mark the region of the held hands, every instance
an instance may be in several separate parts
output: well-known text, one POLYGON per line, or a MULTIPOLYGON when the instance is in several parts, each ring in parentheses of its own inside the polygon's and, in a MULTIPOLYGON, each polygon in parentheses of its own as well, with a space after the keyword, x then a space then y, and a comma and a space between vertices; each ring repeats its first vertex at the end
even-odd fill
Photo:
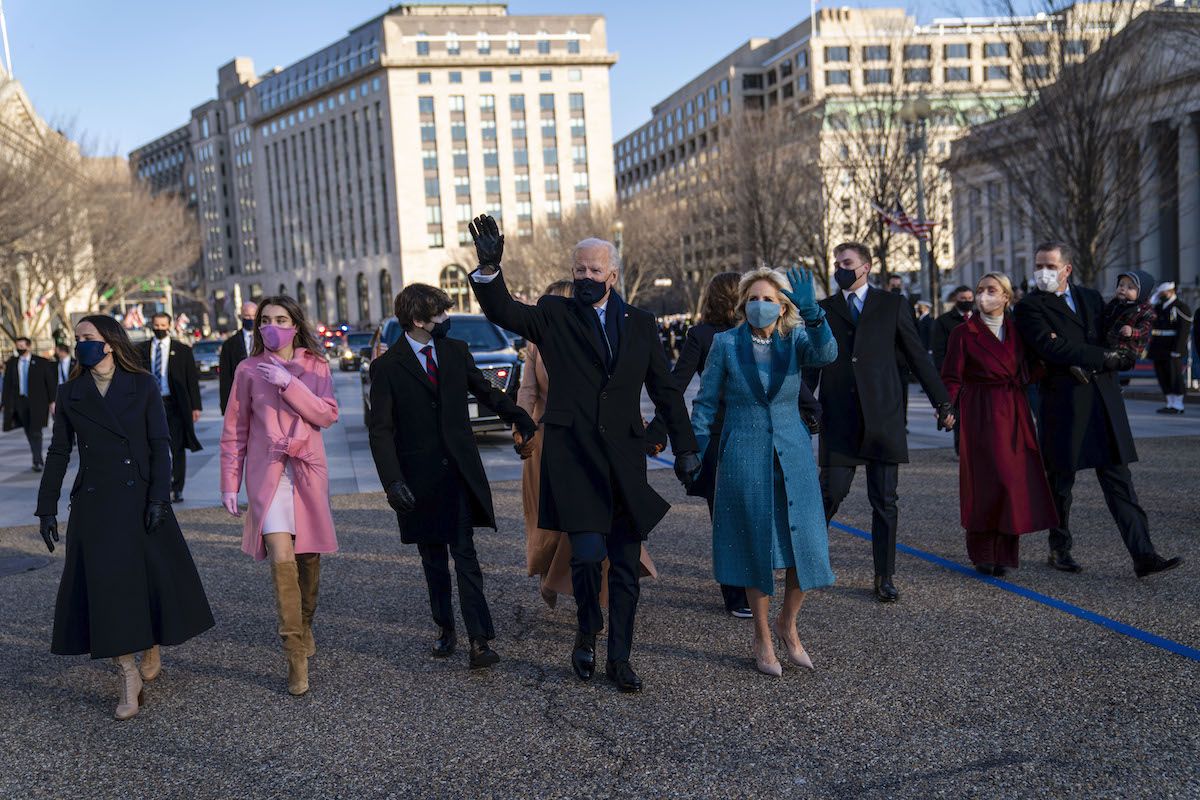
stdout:
POLYGON ((513 434, 515 452, 519 455, 522 460, 526 460, 532 456, 534 451, 534 441, 537 431, 537 425, 530 419, 515 423, 513 434))
POLYGON ((226 511, 235 517, 240 517, 241 513, 238 506, 238 492, 222 492, 222 504, 226 511))
POLYGON ((145 524, 147 535, 153 534, 167 519, 170 512, 170 503, 163 501, 150 501, 147 505, 145 512, 145 524))
POLYGON ((415 507, 415 498, 411 491, 404 482, 398 480, 389 485, 386 490, 387 501, 392 508, 399 514, 407 514, 412 512, 415 507))
POLYGON ((674 470, 677 477, 686 490, 690 490, 697 476, 701 469, 701 461, 695 452, 677 453, 675 461, 674 470))
POLYGON ((814 281, 810 271, 798 268, 792 268, 787 271, 787 277, 792 287, 790 291, 786 290, 781 291, 796 307, 799 314, 805 321, 818 321, 824 316, 816 301, 814 281))
POLYGON ((286 389, 292 379, 291 373, 280 364, 271 362, 272 363, 260 363, 257 367, 260 376, 269 383, 277 387, 281 390, 286 389))
POLYGON ((952 431, 956 424, 957 411, 950 403, 943 403, 937 407, 936 413, 939 430, 952 431))
POLYGON ((492 274, 500 268, 504 245, 504 237, 500 232, 497 224, 494 218, 488 215, 481 215, 469 224, 469 231, 474 241, 479 265, 481 270, 484 274, 492 274))
POLYGON ((40 517, 40 534, 44 541, 50 553, 54 552, 56 542, 60 541, 57 524, 57 520, 55 515, 46 515, 40 517))

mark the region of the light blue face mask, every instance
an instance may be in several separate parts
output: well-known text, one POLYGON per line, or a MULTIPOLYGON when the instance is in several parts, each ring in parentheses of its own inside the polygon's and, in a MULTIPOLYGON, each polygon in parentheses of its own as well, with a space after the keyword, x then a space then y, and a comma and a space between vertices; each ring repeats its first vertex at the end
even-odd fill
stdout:
POLYGON ((760 330, 766 328, 779 319, 781 311, 781 305, 777 302, 758 300, 752 300, 747 302, 745 310, 746 319, 751 326, 760 330))

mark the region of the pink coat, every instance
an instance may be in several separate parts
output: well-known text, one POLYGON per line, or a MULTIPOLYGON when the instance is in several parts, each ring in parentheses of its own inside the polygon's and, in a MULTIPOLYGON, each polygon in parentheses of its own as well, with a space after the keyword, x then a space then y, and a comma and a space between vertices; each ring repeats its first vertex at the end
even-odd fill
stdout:
POLYGON ((294 359, 283 364, 294 377, 283 391, 263 379, 255 367, 272 359, 269 354, 247 357, 236 369, 226 412, 221 440, 221 492, 238 492, 244 473, 249 504, 244 525, 242 551, 260 561, 267 555, 261 534, 262 521, 276 491, 287 458, 292 463, 296 527, 295 546, 296 553, 332 553, 338 548, 331 514, 327 463, 321 430, 337 422, 338 412, 330 370, 325 358, 300 349, 294 359))

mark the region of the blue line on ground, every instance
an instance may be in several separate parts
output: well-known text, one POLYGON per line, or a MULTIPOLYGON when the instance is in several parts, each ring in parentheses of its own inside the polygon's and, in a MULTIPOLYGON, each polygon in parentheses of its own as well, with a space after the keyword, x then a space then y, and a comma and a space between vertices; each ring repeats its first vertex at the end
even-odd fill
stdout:
MULTIPOLYGON (((1194 661, 1200 661, 1200 650, 1074 605, 1058 599, 993 576, 988 576, 978 572, 973 568, 932 553, 897 542, 898 551, 944 568, 1070 615, 1194 661)), ((830 526, 850 535, 870 541, 873 537, 870 533, 833 520, 830 526)), ((674 465, 674 460, 652 455, 650 459, 670 466, 674 465)))

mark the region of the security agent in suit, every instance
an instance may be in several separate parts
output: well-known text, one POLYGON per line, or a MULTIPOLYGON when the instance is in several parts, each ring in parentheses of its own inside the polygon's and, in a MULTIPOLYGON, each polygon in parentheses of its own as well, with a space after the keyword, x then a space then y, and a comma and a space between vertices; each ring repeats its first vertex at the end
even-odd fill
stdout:
POLYGON ((1048 242, 1038 246, 1035 256, 1037 291, 1031 292, 1016 306, 1014 319, 1024 342, 1046 364, 1046 373, 1040 382, 1039 430, 1042 454, 1060 524, 1049 532, 1049 565, 1064 572, 1078 572, 1081 568, 1071 555, 1072 539, 1069 523, 1073 487, 1078 470, 1094 469, 1109 509, 1134 562, 1136 576, 1143 577, 1179 566, 1181 558, 1164 559, 1156 553, 1150 540, 1147 516, 1138 502, 1128 464, 1138 459, 1118 381, 1119 372, 1132 367, 1133 357, 1126 351, 1106 351, 1100 320, 1104 304, 1099 292, 1071 283, 1073 249, 1063 242, 1048 242), (1075 365, 1093 373, 1087 383, 1081 383, 1068 371, 1075 365))
MULTIPOLYGON (((55 371, 56 385, 60 385, 68 381, 72 370, 75 364, 75 360, 71 354, 71 348, 65 343, 56 344, 55 353, 55 360, 53 366, 55 371)), ((51 404, 51 415, 53 415, 53 404, 51 404)))
POLYGON ((676 472, 686 484, 700 467, 695 439, 678 385, 671 375, 652 315, 627 305, 614 290, 620 266, 614 245, 591 238, 577 244, 573 252, 574 298, 545 296, 533 307, 511 299, 500 268, 504 240, 493 218, 482 215, 471 224, 480 266, 471 276, 472 289, 487 318, 535 343, 553 380, 545 411, 538 526, 568 533, 572 547, 571 572, 578 612, 578 631, 571 659, 576 675, 588 681, 595 671, 595 637, 604 624, 599 602, 602 560, 609 558, 609 626, 606 676, 622 691, 640 691, 642 683, 629 662, 639 590, 640 545, 670 507, 649 485, 646 478, 645 437, 639 402, 643 384, 662 416, 676 456, 676 472))
POLYGON ((952 293, 953 307, 935 319, 932 324, 931 349, 934 366, 939 372, 945 359, 949 338, 954 329, 965 323, 973 312, 974 304, 974 291, 969 287, 963 285, 957 287, 952 293))
POLYGON ((818 395, 825 413, 819 450, 820 480, 827 521, 832 519, 849 491, 857 466, 866 465, 868 495, 872 509, 872 544, 875 574, 875 596, 882 602, 896 601, 899 595, 892 582, 898 522, 897 498, 898 466, 908 461, 902 394, 908 393, 897 368, 897 355, 901 356, 935 407, 940 427, 953 428, 954 416, 947 393, 919 339, 912 311, 904 296, 868 287, 867 278, 871 269, 870 250, 864 245, 852 242, 839 245, 834 251, 836 266, 834 276, 840 290, 820 302, 838 345, 838 360, 817 372, 818 395))
POLYGON ((32 342, 28 337, 18 337, 15 343, 18 354, 8 359, 5 367, 1 399, 3 407, 3 431, 9 431, 20 427, 24 430, 32 455, 32 471, 41 472, 44 466, 43 429, 48 423, 56 391, 56 381, 54 367, 49 361, 31 352, 32 342))
POLYGON ((194 428, 200 417, 202 409, 198 373, 191 347, 170 338, 171 317, 163 312, 153 315, 151 322, 154 338, 139 344, 138 349, 144 366, 156 380, 162 395, 170 434, 172 462, 172 502, 182 502, 186 473, 186 450, 198 451, 202 449, 194 428))
POLYGON ((220 409, 223 416, 225 413, 237 366, 248 357, 253 345, 253 327, 257 312, 257 304, 253 302, 242 303, 240 311, 241 328, 229 336, 222 344, 219 355, 219 365, 218 369, 220 409))

